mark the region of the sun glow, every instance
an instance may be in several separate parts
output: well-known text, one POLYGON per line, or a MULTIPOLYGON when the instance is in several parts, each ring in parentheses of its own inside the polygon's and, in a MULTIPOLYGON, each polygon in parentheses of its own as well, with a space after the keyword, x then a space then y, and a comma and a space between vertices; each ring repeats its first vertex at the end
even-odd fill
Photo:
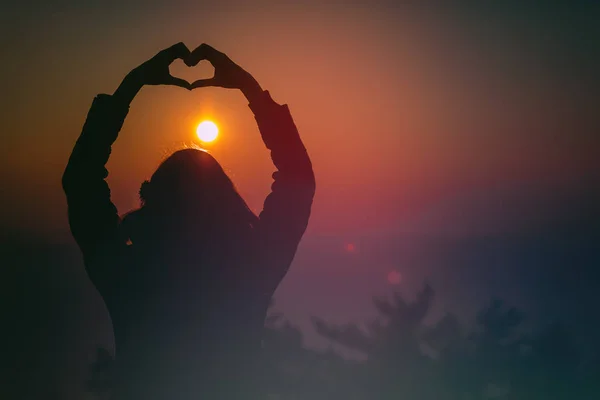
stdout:
POLYGON ((197 128, 196 131, 198 138, 203 142, 211 142, 215 140, 218 136, 219 130, 216 124, 211 121, 205 120, 200 123, 197 128))

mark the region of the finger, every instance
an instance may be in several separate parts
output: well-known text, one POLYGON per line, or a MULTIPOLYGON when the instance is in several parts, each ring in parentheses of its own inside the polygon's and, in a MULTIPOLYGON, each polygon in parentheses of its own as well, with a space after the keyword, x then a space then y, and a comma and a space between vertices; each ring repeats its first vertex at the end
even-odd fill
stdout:
POLYGON ((211 46, 205 43, 204 43, 199 47, 201 47, 206 59, 212 62, 216 60, 221 59, 224 57, 226 57, 225 54, 220 52, 211 46))
POLYGON ((196 65, 202 60, 206 59, 206 49, 205 44, 201 44, 201 45, 194 49, 191 53, 184 61, 187 66, 192 67, 196 65))
POLYGON ((190 53, 189 49, 187 47, 183 42, 180 42, 164 50, 159 54, 163 55, 169 62, 173 62, 176 59, 184 59, 188 57, 190 53))
POLYGON ((184 63, 189 67, 193 67, 197 65, 201 60, 202 58, 196 54, 195 55, 195 50, 190 53, 184 58, 183 59, 184 63))
POLYGON ((194 82, 191 84, 190 88, 193 89, 204 87, 216 86, 220 86, 215 78, 210 78, 208 79, 204 79, 198 80, 194 82))
POLYGON ((187 66, 194 66, 198 64, 202 60, 207 60, 213 64, 226 57, 224 54, 218 51, 211 46, 205 43, 203 43, 194 50, 191 54, 186 61, 187 66))
POLYGON ((187 89, 191 89, 191 86, 189 82, 183 79, 175 77, 168 75, 165 79, 163 84, 168 85, 170 85, 182 87, 187 89))

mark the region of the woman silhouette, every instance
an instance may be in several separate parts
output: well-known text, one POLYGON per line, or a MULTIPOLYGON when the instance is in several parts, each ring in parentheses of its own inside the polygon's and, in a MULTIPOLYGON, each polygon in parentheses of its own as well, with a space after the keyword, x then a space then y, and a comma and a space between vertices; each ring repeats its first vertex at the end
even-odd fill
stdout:
POLYGON ((222 53, 204 44, 192 52, 181 43, 161 52, 129 73, 113 95, 98 95, 94 100, 63 176, 63 187, 67 198, 71 231, 82 252, 89 277, 103 298, 112 319, 116 350, 113 399, 185 399, 189 398, 248 399, 259 395, 261 334, 269 300, 290 266, 308 222, 315 188, 312 166, 287 106, 274 103, 268 91, 263 91, 254 78, 222 53), (276 167, 272 189, 259 216, 251 212, 218 162, 208 153, 193 149, 177 151, 162 163, 140 190, 141 208, 121 218, 111 201, 105 165, 128 111, 130 103, 143 85, 173 85, 190 89, 209 86, 241 89, 254 113, 262 137, 276 167), (190 84, 169 74, 169 65, 178 57, 191 66, 206 58, 215 68, 215 77, 190 84))

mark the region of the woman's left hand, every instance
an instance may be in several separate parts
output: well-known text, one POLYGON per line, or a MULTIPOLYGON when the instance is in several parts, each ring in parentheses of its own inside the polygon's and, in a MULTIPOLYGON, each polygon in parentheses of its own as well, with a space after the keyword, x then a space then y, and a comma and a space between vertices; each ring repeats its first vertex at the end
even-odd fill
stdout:
POLYGON ((183 79, 172 76, 169 71, 169 66, 177 59, 186 59, 191 53, 184 43, 180 42, 160 52, 156 55, 133 70, 128 76, 141 86, 146 85, 170 85, 182 87, 187 89, 191 89, 190 83, 183 79))
POLYGON ((240 89, 249 99, 253 98, 262 91, 261 87, 251 74, 246 71, 234 62, 225 54, 215 49, 207 44, 202 44, 195 49, 189 57, 183 61, 189 66, 195 66, 200 61, 206 59, 214 66, 215 70, 213 78, 197 80, 191 84, 191 89, 210 86, 240 89))

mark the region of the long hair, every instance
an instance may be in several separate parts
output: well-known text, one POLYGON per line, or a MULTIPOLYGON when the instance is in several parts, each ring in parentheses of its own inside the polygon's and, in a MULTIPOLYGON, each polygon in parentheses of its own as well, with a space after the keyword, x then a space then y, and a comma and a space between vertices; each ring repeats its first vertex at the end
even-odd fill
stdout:
POLYGON ((237 191, 232 182, 216 159, 206 151, 195 149, 184 149, 175 152, 160 165, 149 180, 144 182, 140 189, 141 208, 125 216, 122 221, 122 232, 135 246, 136 240, 142 243, 149 240, 155 242, 172 238, 178 241, 185 239, 200 241, 210 239, 213 245, 220 240, 233 240, 247 234, 257 222, 257 218, 237 191))

